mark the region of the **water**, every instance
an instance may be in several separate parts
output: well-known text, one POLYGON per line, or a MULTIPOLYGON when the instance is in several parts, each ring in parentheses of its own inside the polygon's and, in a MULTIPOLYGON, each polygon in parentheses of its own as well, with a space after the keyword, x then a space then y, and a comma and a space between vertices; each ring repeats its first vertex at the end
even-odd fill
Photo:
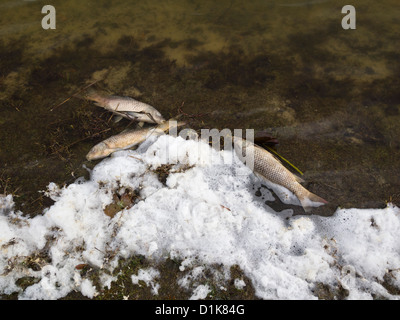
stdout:
POLYGON ((107 123, 108 115, 91 105, 73 98, 52 112, 48 111, 69 97, 86 83, 105 78, 95 86, 115 94, 134 96, 157 107, 167 116, 176 115, 182 103, 187 114, 209 113, 192 121, 191 127, 269 129, 280 141, 279 151, 303 171, 311 189, 343 207, 381 207, 388 201, 399 202, 399 99, 398 4, 394 1, 375 2, 369 1, 357 5, 357 30, 343 30, 341 24, 343 3, 330 1, 256 1, 251 4, 228 0, 216 3, 209 1, 131 2, 87 1, 53 2, 56 12, 56 30, 44 30, 41 26, 43 1, 5 1, 1 3, 0 34, 1 80, 0 163, 1 191, 16 192, 21 203, 34 211, 43 200, 36 193, 51 180, 61 183, 71 181, 71 174, 83 174, 81 168, 86 153, 93 144, 128 125, 107 123))
POLYGON ((191 128, 239 128, 266 129, 279 139, 278 151, 304 172, 307 188, 331 202, 316 213, 329 216, 338 206, 346 208, 383 208, 388 201, 400 206, 400 149, 400 99, 399 90, 400 54, 398 49, 400 5, 395 0, 354 3, 357 13, 357 30, 343 30, 341 26, 341 8, 348 3, 344 1, 255 1, 251 2, 229 1, 133 1, 128 4, 124 1, 52 1, 57 13, 56 30, 43 30, 41 25, 43 1, 0 1, 0 193, 13 194, 17 207, 27 214, 36 215, 53 202, 39 193, 52 181, 61 185, 70 183, 88 172, 81 166, 94 167, 84 159, 91 147, 103 139, 126 128, 128 122, 112 123, 107 113, 87 102, 74 98, 58 106, 82 87, 101 79, 94 87, 115 94, 135 97, 158 108, 166 118, 175 116, 182 105, 183 112, 199 116, 187 119, 191 128))

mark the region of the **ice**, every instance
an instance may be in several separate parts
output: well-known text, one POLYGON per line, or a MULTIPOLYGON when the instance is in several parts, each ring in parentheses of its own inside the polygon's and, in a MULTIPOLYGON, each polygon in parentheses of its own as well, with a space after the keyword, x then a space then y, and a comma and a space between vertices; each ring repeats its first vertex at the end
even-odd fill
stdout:
MULTIPOLYGON (((335 288, 340 287, 348 291, 347 299, 370 299, 377 296, 392 299, 399 298, 385 290, 384 282, 389 280, 392 287, 400 288, 400 209, 390 204, 385 209, 340 209, 330 217, 310 216, 292 216, 285 212, 275 212, 264 203, 267 194, 256 198, 255 193, 261 182, 232 154, 215 150, 205 143, 165 135, 146 142, 135 151, 121 151, 102 161, 92 170, 90 180, 85 181, 81 178, 68 186, 61 188, 51 182, 45 194, 56 202, 41 214, 32 218, 16 210, 11 195, 0 195, 0 293, 10 294, 17 291, 20 299, 60 299, 75 290, 90 298, 96 297, 98 288, 75 267, 81 264, 87 264, 99 270, 99 282, 108 288, 113 279, 111 275, 120 258, 142 255, 155 262, 169 257, 182 261, 179 269, 183 275, 177 279, 179 285, 192 291, 192 299, 201 299, 209 296, 209 287, 203 282, 205 266, 224 265, 228 271, 231 265, 238 265, 252 284, 258 297, 265 299, 314 299, 318 297, 317 287, 335 288), (133 206, 122 209, 112 218, 104 214, 104 210, 113 200, 113 193, 122 195, 125 190, 137 190, 139 197, 133 206), (165 184, 159 180, 154 170, 165 164, 172 164, 165 184), (15 283, 22 277, 32 277, 37 280, 24 290, 15 283), (36 268, 28 267, 28 262, 36 264, 36 268), (44 251, 49 259, 40 258, 44 251)), ((133 282, 143 280, 152 286, 153 293, 157 294, 159 287, 155 280, 160 274, 152 267, 131 278, 133 282)), ((243 283, 236 279, 237 286, 242 287, 243 283)))

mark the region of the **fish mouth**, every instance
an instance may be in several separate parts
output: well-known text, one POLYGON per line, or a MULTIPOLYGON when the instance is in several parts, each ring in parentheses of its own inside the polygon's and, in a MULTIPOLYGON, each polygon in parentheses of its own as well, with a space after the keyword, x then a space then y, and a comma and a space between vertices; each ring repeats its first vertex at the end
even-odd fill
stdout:
POLYGON ((110 155, 110 153, 106 153, 108 154, 94 155, 87 155, 86 158, 88 161, 98 160, 106 157, 110 155))
POLYGON ((87 155, 86 158, 88 161, 96 160, 97 159, 96 156, 87 155))
POLYGON ((165 119, 160 115, 158 116, 159 115, 154 116, 153 114, 152 119, 154 119, 157 124, 160 124, 165 122, 167 120, 165 119))
POLYGON ((86 158, 88 161, 97 160, 108 156, 109 154, 110 153, 106 153, 102 152, 102 153, 89 152, 86 156, 86 158))

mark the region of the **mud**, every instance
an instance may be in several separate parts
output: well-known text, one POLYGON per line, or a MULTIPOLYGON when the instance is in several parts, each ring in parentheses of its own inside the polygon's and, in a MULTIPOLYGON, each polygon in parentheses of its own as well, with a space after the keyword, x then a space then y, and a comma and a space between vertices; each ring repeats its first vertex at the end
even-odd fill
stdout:
MULTIPOLYGON (((114 94, 131 96, 155 106, 167 119, 183 112, 194 116, 183 116, 191 128, 236 128, 266 130, 279 140, 278 151, 305 173, 306 187, 329 201, 329 205, 318 209, 315 214, 330 215, 339 207, 380 208, 390 201, 400 206, 400 92, 400 64, 398 48, 399 32, 395 28, 400 9, 396 2, 387 0, 378 4, 370 0, 357 6, 358 30, 345 31, 340 26, 342 4, 329 1, 302 6, 279 6, 274 2, 261 1, 248 4, 231 1, 211 2, 178 1, 168 6, 153 0, 136 6, 103 1, 86 3, 53 1, 57 11, 57 30, 45 32, 40 26, 41 4, 35 2, 1 8, 7 12, 0 20, 0 141, 0 193, 13 193, 18 209, 29 215, 39 214, 53 202, 41 193, 51 181, 62 185, 70 183, 80 176, 89 176, 84 166, 92 168, 96 162, 87 162, 84 155, 98 142, 132 125, 126 119, 114 124, 108 113, 88 102, 71 96, 84 86, 97 81, 93 87, 114 94)), ((278 211, 285 209, 285 205, 268 203, 278 211)))

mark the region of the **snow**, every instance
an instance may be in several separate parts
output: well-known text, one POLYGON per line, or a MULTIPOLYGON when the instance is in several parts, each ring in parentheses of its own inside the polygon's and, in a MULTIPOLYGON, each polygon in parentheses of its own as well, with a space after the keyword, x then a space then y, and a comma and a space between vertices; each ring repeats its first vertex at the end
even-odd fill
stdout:
POLYGON ((96 293, 96 289, 93 285, 91 281, 87 279, 84 279, 81 284, 81 291, 83 295, 89 297, 89 298, 93 298, 94 297, 96 293))
POLYGON ((133 284, 139 284, 139 281, 143 281, 145 282, 147 286, 151 286, 152 288, 152 292, 154 295, 158 295, 159 284, 154 280, 160 276, 160 275, 159 271, 153 268, 149 268, 147 269, 141 269, 138 271, 138 275, 133 275, 131 278, 133 284))
POLYGON ((243 289, 246 285, 244 281, 241 279, 236 278, 234 281, 234 285, 236 289, 240 290, 244 290, 243 289))
MULTIPOLYGON (((185 273, 178 281, 178 285, 192 290, 192 299, 206 298, 210 289, 201 279, 204 274, 204 266, 222 264, 228 268, 237 264, 251 281, 257 296, 264 299, 316 299, 315 287, 320 284, 330 287, 340 286, 349 292, 348 299, 370 299, 376 296, 398 300, 381 285, 385 278, 391 278, 391 286, 400 288, 400 209, 390 204, 384 209, 339 209, 330 217, 312 216, 291 216, 290 211, 275 212, 259 197, 255 197, 253 187, 257 180, 249 169, 227 151, 216 151, 205 143, 164 135, 145 142, 137 150, 120 151, 96 165, 88 182, 82 179, 62 188, 51 182, 46 193, 56 202, 39 216, 31 217, 15 210, 12 195, 0 195, 0 293, 19 292, 20 299, 59 299, 76 290, 88 297, 96 297, 96 287, 75 268, 78 264, 85 264, 98 268, 102 284, 109 287, 113 277, 108 275, 117 267, 119 258, 141 255, 156 261, 171 257, 182 261, 180 270, 185 273), (140 192, 140 200, 129 208, 125 208, 111 218, 102 211, 113 201, 113 193, 122 194, 126 188, 140 192), (159 181, 153 170, 164 164, 173 164, 165 184, 159 181), (38 280, 24 290, 15 284, 17 280, 29 276, 38 280), (26 259, 37 259, 39 271, 26 267, 26 259), (51 259, 44 261, 34 255, 44 249, 51 259)), ((159 287, 155 280, 160 276, 156 269, 150 268, 131 277, 134 284, 143 279, 157 295, 159 287)), ((273 196, 264 188, 262 198, 269 199, 273 196)), ((235 285, 242 288, 244 282, 236 278, 235 285)))
POLYGON ((192 296, 188 299, 191 300, 196 300, 205 299, 207 296, 211 291, 208 285, 198 285, 193 292, 192 296))

